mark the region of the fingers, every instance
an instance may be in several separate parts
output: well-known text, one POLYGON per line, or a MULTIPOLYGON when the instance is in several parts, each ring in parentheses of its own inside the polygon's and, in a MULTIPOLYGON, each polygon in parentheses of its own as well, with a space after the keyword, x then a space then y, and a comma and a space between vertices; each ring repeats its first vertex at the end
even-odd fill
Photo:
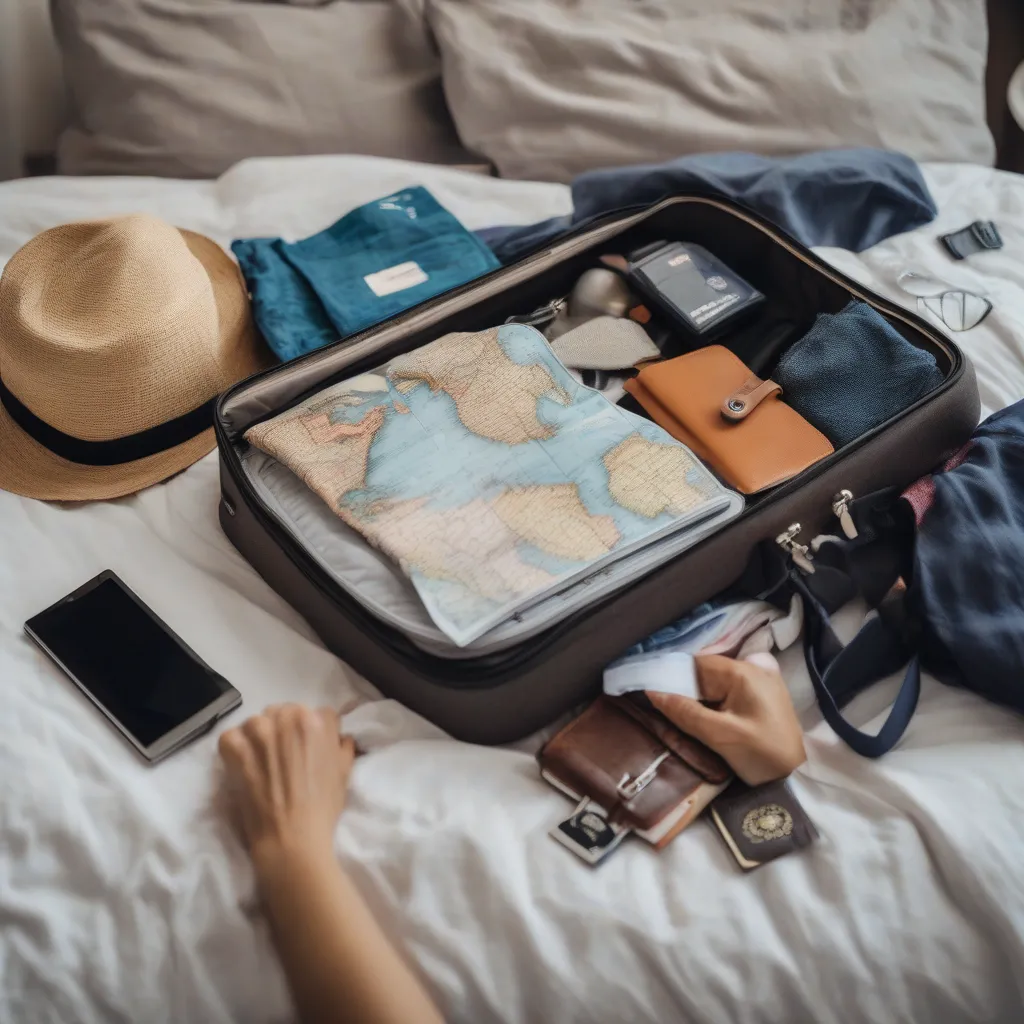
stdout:
POLYGON ((335 709, 328 707, 311 708, 305 705, 293 703, 269 705, 258 717, 268 718, 278 726, 295 728, 301 730, 322 726, 330 733, 338 731, 340 716, 335 709))
POLYGON ((248 744, 239 728, 231 728, 221 735, 218 742, 218 750, 222 759, 227 763, 234 765, 242 762, 248 744))
POLYGON ((356 753, 352 738, 339 734, 340 716, 335 709, 328 707, 314 709, 298 704, 269 705, 264 711, 250 718, 240 726, 224 731, 217 745, 221 756, 226 762, 240 763, 246 756, 256 755, 265 765, 275 746, 283 742, 287 747, 308 742, 319 736, 338 739, 346 773, 356 753))
POLYGON ((704 700, 717 703, 725 701, 734 690, 745 685, 752 672, 752 666, 720 655, 699 655, 694 658, 701 696, 704 700))
POLYGON ((308 727, 315 713, 307 706, 295 703, 284 703, 286 704, 269 705, 258 717, 263 717, 269 720, 278 728, 286 727, 302 729, 308 727))
POLYGON ((325 730, 329 734, 339 734, 340 716, 336 710, 330 707, 319 707, 314 713, 318 722, 325 730))
POLYGON ((274 720, 263 714, 251 717, 241 727, 242 734, 248 745, 250 756, 261 765, 264 771, 269 771, 274 760, 277 735, 277 731, 274 720))
POLYGON ((654 691, 645 691, 653 705, 680 729, 714 749, 728 738, 730 724, 727 716, 722 712, 711 709, 691 698, 679 695, 662 693, 654 691))
POLYGON ((356 748, 354 740, 350 737, 344 735, 340 740, 339 758, 340 762, 340 776, 344 784, 347 788, 356 756, 356 748))
POLYGON ((763 669, 768 672, 777 675, 781 675, 781 669, 777 660, 774 655, 768 652, 759 651, 745 656, 742 660, 763 669))

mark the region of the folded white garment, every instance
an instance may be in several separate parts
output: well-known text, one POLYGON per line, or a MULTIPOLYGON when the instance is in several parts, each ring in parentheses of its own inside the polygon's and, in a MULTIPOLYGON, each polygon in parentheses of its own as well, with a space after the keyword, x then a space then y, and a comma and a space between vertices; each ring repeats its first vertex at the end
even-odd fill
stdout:
POLYGON ((693 655, 682 651, 653 651, 626 659, 605 670, 603 684, 604 692, 611 696, 620 696, 630 692, 650 690, 700 699, 700 695, 693 655))

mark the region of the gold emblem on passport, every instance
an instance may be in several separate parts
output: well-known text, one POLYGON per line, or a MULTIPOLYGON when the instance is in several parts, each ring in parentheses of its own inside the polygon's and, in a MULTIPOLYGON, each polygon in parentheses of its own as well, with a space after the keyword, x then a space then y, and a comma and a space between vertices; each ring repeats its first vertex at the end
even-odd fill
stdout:
POLYGON ((742 832, 753 844, 787 837, 793 832, 793 819, 788 810, 777 804, 768 804, 752 810, 745 815, 742 824, 742 832))

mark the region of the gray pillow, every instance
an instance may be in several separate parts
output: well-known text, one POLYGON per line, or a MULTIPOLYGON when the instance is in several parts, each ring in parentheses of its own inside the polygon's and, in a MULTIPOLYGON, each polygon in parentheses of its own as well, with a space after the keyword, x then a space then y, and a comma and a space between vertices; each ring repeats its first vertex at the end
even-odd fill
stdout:
POLYGON ((741 149, 771 155, 862 144, 900 150, 917 159, 993 163, 995 146, 985 120, 984 91, 987 39, 984 3, 975 0, 659 0, 434 0, 427 9, 442 56, 445 92, 463 142, 491 160, 503 176, 564 181, 587 169, 663 160, 697 152, 741 149))
POLYGON ((334 153, 357 153, 441 163, 479 162, 460 145, 441 92, 439 59, 417 4, 372 0, 341 0, 314 7, 227 0, 50 0, 71 102, 71 122, 57 146, 59 171, 69 174, 132 174, 210 178, 246 156, 334 153))

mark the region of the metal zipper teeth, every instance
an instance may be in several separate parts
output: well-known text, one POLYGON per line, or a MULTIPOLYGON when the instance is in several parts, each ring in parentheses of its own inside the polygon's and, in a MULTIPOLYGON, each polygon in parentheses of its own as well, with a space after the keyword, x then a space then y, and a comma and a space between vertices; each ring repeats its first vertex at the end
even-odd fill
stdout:
MULTIPOLYGON (((445 659, 415 647, 403 635, 383 625, 323 572, 263 506, 241 468, 241 461, 218 415, 214 427, 230 475, 250 510, 276 540, 292 553, 292 562, 327 598, 344 607, 346 614, 380 640, 414 670, 421 671, 426 664, 436 663, 438 677, 433 682, 460 689, 485 680, 499 686, 502 675, 537 657, 583 619, 643 581, 644 576, 623 589, 561 620, 550 628, 509 651, 474 659, 445 659), (493 668, 480 666, 493 658, 496 663, 493 668)), ((478 300, 496 295, 510 286, 536 275, 525 272, 539 266, 538 272, 593 245, 602 233, 616 234, 677 203, 700 202, 716 207, 754 226, 810 267, 875 308, 881 308, 927 337, 950 358, 951 372, 941 387, 842 449, 775 489, 772 495, 758 503, 756 511, 767 509, 821 474, 913 410, 951 388, 963 372, 961 352, 936 335, 924 321, 884 300, 871 299, 854 281, 802 253, 754 215, 709 198, 672 198, 636 215, 593 226, 580 235, 525 261, 512 271, 494 271, 491 283, 501 274, 501 287, 493 290, 485 287, 478 300)), ((457 301, 483 285, 480 278, 447 295, 435 306, 398 317, 372 339, 352 342, 371 355, 420 320, 427 325, 438 311, 456 312, 465 307, 457 301)), ((283 372, 273 367, 229 389, 218 403, 218 410, 231 395, 273 373, 283 372)), ((316 351, 292 364, 293 369, 320 356, 316 351)), ((358 356, 347 363, 343 370, 358 360, 358 356)), ((739 522, 749 513, 745 512, 734 521, 739 522)))

